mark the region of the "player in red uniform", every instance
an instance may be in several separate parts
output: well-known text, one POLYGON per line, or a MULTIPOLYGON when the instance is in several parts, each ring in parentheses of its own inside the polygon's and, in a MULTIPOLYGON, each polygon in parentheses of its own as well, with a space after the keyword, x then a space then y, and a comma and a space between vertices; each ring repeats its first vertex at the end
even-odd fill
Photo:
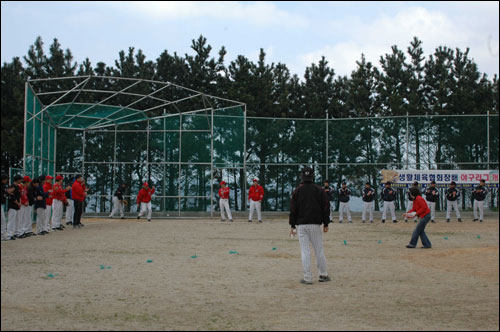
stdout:
POLYGON ((229 201, 230 188, 226 186, 226 183, 227 182, 223 181, 220 183, 221 187, 218 192, 220 199, 219 204, 220 202, 221 220, 221 221, 225 221, 224 209, 225 209, 228 216, 230 222, 233 222, 232 215, 230 210, 229 201))
POLYGON ((257 210, 258 220, 261 224, 262 222, 261 211, 261 203, 263 199, 264 194, 264 190, 263 187, 258 184, 258 178, 254 178, 253 180, 253 184, 251 187, 250 186, 248 199, 250 203, 249 222, 252 222, 253 214, 254 209, 257 210))
POLYGON ((149 183, 145 182, 137 197, 137 209, 141 211, 136 219, 140 219, 140 217, 143 213, 147 212, 147 220, 151 222, 152 210, 151 201, 151 197, 154 193, 155 191, 155 187, 149 188, 149 183))

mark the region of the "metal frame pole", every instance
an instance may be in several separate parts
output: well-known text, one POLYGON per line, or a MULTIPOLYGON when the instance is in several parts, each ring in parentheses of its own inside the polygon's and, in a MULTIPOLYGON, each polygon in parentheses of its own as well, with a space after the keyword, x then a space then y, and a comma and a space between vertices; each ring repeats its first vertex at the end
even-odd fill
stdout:
POLYGON ((24 108, 24 126, 23 145, 23 175, 25 174, 26 166, 26 144, 27 124, 27 94, 28 84, 29 83, 25 82, 25 89, 24 108))
MULTIPOLYGON (((166 117, 164 117, 163 120, 163 156, 162 160, 165 161, 166 159, 166 117)), ((163 193, 164 197, 166 194, 166 175, 165 177, 166 171, 166 165, 167 164, 163 163, 163 193)), ((163 212, 167 212, 166 198, 163 198, 163 212)), ((164 109, 162 114, 166 115, 166 110, 164 109)))
POLYGON ((181 171, 182 171, 181 167, 182 157, 181 159, 182 151, 182 114, 179 109, 179 142, 178 171, 178 215, 180 218, 181 212, 181 171))
POLYGON ((247 162, 246 164, 247 156, 247 106, 245 103, 244 108, 244 141, 243 162, 243 169, 244 167, 243 177, 244 189, 242 193, 243 200, 242 205, 242 211, 246 211, 246 207, 247 179, 247 162))
POLYGON ((408 171, 409 167, 409 119, 408 117, 409 115, 407 111, 406 116, 406 168, 408 171))
POLYGON ((328 174, 329 174, 328 170, 329 166, 328 167, 329 157, 328 151, 329 149, 329 136, 328 111, 326 113, 326 161, 325 159, 326 167, 326 176, 325 180, 328 180, 328 174))
POLYGON ((149 126, 149 120, 147 120, 147 136, 146 159, 146 179, 147 177, 148 181, 151 181, 151 175, 149 169, 149 141, 150 137, 149 126))
POLYGON ((84 178, 85 178, 85 154, 86 132, 84 129, 83 133, 82 144, 82 171, 81 173, 84 178))
POLYGON ((213 205, 214 207, 213 200, 213 172, 214 171, 213 158, 214 153, 213 146, 213 137, 214 133, 213 129, 214 121, 214 111, 212 107, 211 112, 211 156, 210 173, 211 171, 210 184, 210 217, 212 220, 213 216, 213 205))
MULTIPOLYGON (((32 142, 32 153, 31 168, 33 173, 35 171, 34 167, 35 163, 35 157, 36 159, 35 152, 35 135, 36 129, 35 131, 36 126, 35 122, 37 121, 37 118, 33 117, 32 120, 33 125, 32 142)), ((35 110, 35 105, 36 99, 34 93, 34 92, 32 89, 33 95, 33 106, 32 111, 34 114, 35 110)))
POLYGON ((116 161, 116 153, 117 133, 117 126, 115 123, 114 138, 113 158, 113 186, 111 192, 111 209, 113 209, 113 195, 114 195, 113 191, 117 184, 116 183, 116 166, 117 168, 116 161))
MULTIPOLYGON (((56 169, 57 163, 57 158, 56 160, 57 154, 57 129, 58 128, 54 127, 54 143, 53 141, 54 147, 53 161, 54 167, 54 172, 57 173, 57 167, 56 169)), ((50 150, 49 151, 50 153, 50 150)))
POLYGON ((490 125, 489 121, 490 117, 490 112, 488 109, 487 114, 487 155, 488 169, 490 169, 490 137, 489 133, 490 129, 490 125))

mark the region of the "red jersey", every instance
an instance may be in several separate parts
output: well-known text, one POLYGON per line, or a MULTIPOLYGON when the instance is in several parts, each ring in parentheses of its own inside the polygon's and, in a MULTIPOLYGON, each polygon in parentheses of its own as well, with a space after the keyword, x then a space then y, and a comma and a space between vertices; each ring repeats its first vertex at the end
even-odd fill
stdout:
POLYGON ((75 201, 79 201, 83 202, 85 199, 86 194, 85 191, 85 184, 81 184, 81 183, 75 180, 72 186, 72 199, 75 201))
POLYGON ((220 188, 218 192, 220 198, 223 199, 228 199, 229 197, 230 192, 230 188, 228 187, 224 187, 226 188, 220 188))
MULTIPOLYGON (((52 190, 52 184, 47 182, 43 184, 43 191, 47 193, 50 191, 48 190, 52 190)), ((49 193, 49 195, 46 199, 46 205, 51 206, 52 204, 53 198, 52 193, 49 193)))
POLYGON ((256 186, 252 185, 249 190, 249 195, 248 200, 252 199, 254 201, 261 201, 263 198, 264 194, 264 190, 262 186, 258 185, 256 186))
POLYGON ((22 205, 27 205, 25 204, 29 203, 27 195, 28 192, 27 187, 26 188, 23 184, 19 184, 20 193, 21 197, 20 196, 20 201, 22 205))
POLYGON ((53 187, 53 191, 52 193, 53 199, 56 199, 62 202, 66 202, 66 198, 65 193, 69 190, 63 189, 63 188, 60 184, 56 183, 53 187))
POLYGON ((154 194, 155 190, 156 189, 149 189, 142 188, 139 192, 138 196, 137 197, 137 204, 140 204, 141 202, 145 203, 149 203, 151 200, 151 196, 154 194))
POLYGON ((407 213, 416 212, 419 218, 422 218, 431 212, 426 202, 421 196, 417 196, 414 200, 413 203, 413 208, 407 213))

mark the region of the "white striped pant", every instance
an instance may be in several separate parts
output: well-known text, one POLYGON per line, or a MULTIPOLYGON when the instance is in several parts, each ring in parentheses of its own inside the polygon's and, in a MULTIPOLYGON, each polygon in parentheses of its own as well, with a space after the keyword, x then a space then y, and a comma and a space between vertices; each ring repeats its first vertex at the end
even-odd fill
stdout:
POLYGON ((52 203, 52 230, 61 226, 61 221, 63 214, 63 202, 57 199, 54 199, 52 203))
POLYGON ((66 210, 66 216, 65 218, 66 222, 70 222, 71 223, 73 222, 74 214, 74 201, 71 199, 67 199, 68 204, 66 210))
POLYGON ((45 215, 43 229, 44 231, 49 232, 51 231, 50 222, 52 211, 52 205, 46 205, 45 211, 45 215))
POLYGON ((36 230, 37 234, 40 234, 43 230, 44 232, 45 220, 45 209, 40 207, 36 209, 37 218, 36 219, 36 230))
POLYGON ((4 210, 4 206, 2 203, 1 210, 1 239, 3 240, 7 239, 7 223, 4 210))
POLYGON ((232 216, 231 211, 229 205, 229 200, 227 199, 222 199, 221 197, 220 201, 220 205, 221 219, 224 220, 225 220, 224 209, 225 209, 228 216, 229 220, 232 220, 232 216))
POLYGON ((431 220, 435 220, 435 212, 436 202, 433 202, 427 201, 428 206, 431 212, 431 220))
POLYGON ((484 201, 479 201, 475 199, 474 198, 473 209, 474 215, 474 219, 476 219, 483 220, 484 212, 484 201), (479 219, 477 211, 479 208, 479 219))
POLYGON ((120 213, 120 217, 124 217, 124 214, 123 209, 124 211, 123 205, 123 201, 120 201, 118 197, 114 195, 112 200, 113 202, 113 209, 109 217, 113 217, 118 211, 120 213))
POLYGON ((8 214, 7 237, 10 238, 17 234, 18 233, 19 225, 19 220, 18 216, 19 214, 19 210, 12 209, 8 209, 8 214))
POLYGON ((384 220, 386 219, 387 209, 389 209, 391 213, 391 216, 393 221, 396 220, 395 209, 395 205, 394 201, 384 201, 383 207, 382 220, 384 220))
POLYGON ((349 202, 340 202, 339 207, 339 222, 343 221, 343 214, 345 209, 346 211, 346 212, 348 219, 349 222, 353 220, 351 218, 350 211, 349 202))
POLYGON ((20 233, 16 235, 20 235, 33 232, 32 231, 32 208, 31 206, 21 205, 21 207, 18 213, 20 213, 19 220, 19 228, 20 226, 19 232, 20 233))
POLYGON ((457 200, 453 201, 447 200, 447 207, 446 218, 449 219, 450 219, 452 208, 455 209, 456 216, 457 218, 461 218, 460 213, 458 207, 458 202, 457 200))
POLYGON ((311 243, 315 253, 317 262, 317 266, 320 276, 326 276, 328 275, 327 271, 326 260, 323 249, 322 240, 322 232, 321 225, 314 224, 297 225, 299 241, 301 249, 301 254, 304 276, 304 281, 312 281, 311 264, 311 256, 310 245, 311 243))
POLYGON ((152 206, 151 201, 147 203, 143 202, 141 202, 140 206, 140 210, 139 217, 147 213, 147 219, 150 220, 151 220, 152 212, 152 206))
POLYGON ((369 220, 372 221, 373 221, 373 202, 363 202, 363 208, 362 217, 362 221, 365 221, 366 219, 366 213, 368 210, 369 214, 369 220))
POLYGON ((254 208, 257 212, 258 220, 260 221, 262 220, 261 211, 261 201, 256 201, 250 200, 250 207, 249 216, 249 220, 252 220, 253 218, 254 208))

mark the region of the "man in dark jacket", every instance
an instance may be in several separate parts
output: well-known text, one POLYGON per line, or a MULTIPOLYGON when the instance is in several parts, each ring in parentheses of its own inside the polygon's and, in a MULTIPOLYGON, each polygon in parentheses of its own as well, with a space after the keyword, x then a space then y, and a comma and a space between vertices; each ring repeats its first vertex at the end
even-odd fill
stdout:
POLYGON ((436 187, 436 183, 433 179, 433 181, 431 181, 430 186, 427 188, 425 192, 426 200, 431 211, 431 222, 434 223, 435 221, 435 207, 439 197, 439 192, 437 188, 436 187))
POLYGON ((476 222, 478 220, 478 216, 480 222, 483 222, 484 210, 484 203, 486 196, 488 192, 487 188, 485 186, 485 180, 481 179, 480 182, 479 186, 474 189, 472 193, 472 197, 474 201, 473 204, 473 209, 474 217, 473 222, 476 222), (479 209, 479 217, 477 212, 477 211, 479 209))
POLYGON ((300 282, 304 284, 312 285, 311 261, 310 244, 313 246, 317 262, 319 273, 319 282, 325 282, 331 280, 327 273, 326 260, 323 249, 322 241, 321 224, 324 224, 323 232, 328 232, 329 216, 329 203, 326 192, 319 186, 313 184, 314 171, 311 168, 307 167, 302 170, 302 179, 303 181, 293 193, 291 199, 289 223, 291 227, 291 235, 295 234, 298 230, 299 241, 301 248, 301 254, 304 274, 304 278, 300 282))
POLYGON ((128 203, 124 200, 123 195, 125 194, 126 186, 127 185, 123 184, 119 186, 115 192, 112 200, 113 204, 113 209, 109 217, 109 218, 113 218, 114 214, 118 212, 120 213, 120 218, 125 220, 124 215, 124 206, 128 203))
POLYGON ((458 206, 458 198, 460 197, 460 193, 456 188, 456 184, 453 180, 450 184, 449 188, 445 191, 447 202, 446 222, 450 222, 450 218, 452 209, 454 209, 459 222, 461 222, 461 218, 460 213, 458 206))
POLYGON ((325 180, 323 189, 325 190, 329 202, 329 206, 330 210, 329 217, 330 222, 332 222, 332 213, 333 209, 332 205, 334 198, 333 190, 329 185, 329 181, 327 180, 325 180))
POLYGON ((15 238, 16 232, 19 232, 20 227, 19 222, 19 212, 21 205, 21 194, 19 186, 23 179, 23 177, 16 175, 14 178, 14 183, 9 187, 8 200, 8 214, 7 237, 8 239, 15 238))
POLYGON ((395 212, 395 204, 394 202, 396 198, 396 191, 391 188, 391 182, 387 182, 381 194, 381 197, 384 202, 383 207, 382 219, 382 223, 385 223, 386 215, 388 209, 390 210, 393 223, 397 223, 395 212))
POLYGON ((35 178, 32 182, 32 197, 33 201, 34 209, 36 213, 36 231, 38 235, 44 235, 49 233, 43 229, 45 228, 45 219, 46 199, 50 193, 44 192, 42 183, 39 178, 35 178))
POLYGON ((13 238, 8 238, 7 235, 7 219, 5 215, 5 212, 7 200, 7 196, 8 196, 12 193, 14 189, 13 188, 9 189, 8 188, 8 175, 3 173, 1 175, 1 210, 2 208, 1 215, 1 240, 4 241, 11 239, 15 239, 13 238))

